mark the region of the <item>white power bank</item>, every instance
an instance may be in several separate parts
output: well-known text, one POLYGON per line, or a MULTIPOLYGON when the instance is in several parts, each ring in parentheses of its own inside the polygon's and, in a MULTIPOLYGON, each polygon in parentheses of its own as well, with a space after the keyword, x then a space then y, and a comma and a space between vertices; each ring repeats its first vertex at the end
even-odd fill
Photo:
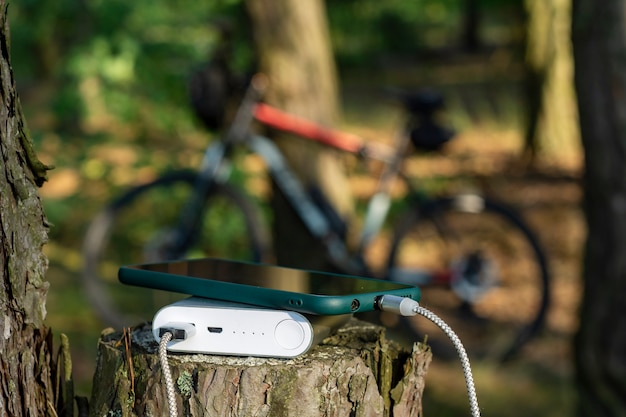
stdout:
POLYGON ((167 346, 168 350, 176 352, 202 353, 223 355, 289 358, 303 354, 314 344, 322 340, 336 327, 346 322, 350 315, 336 316, 314 316, 313 323, 306 317, 298 312, 273 309, 197 297, 190 297, 160 309, 155 315, 152 325, 154 338, 158 342, 163 332, 167 330, 178 330, 177 339, 170 341, 167 346))

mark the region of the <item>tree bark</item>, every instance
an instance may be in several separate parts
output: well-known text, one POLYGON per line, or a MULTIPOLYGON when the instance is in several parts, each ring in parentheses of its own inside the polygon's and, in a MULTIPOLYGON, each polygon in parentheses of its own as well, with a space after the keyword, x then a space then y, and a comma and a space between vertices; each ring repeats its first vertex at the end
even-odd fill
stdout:
MULTIPOLYGON (((251 18, 260 71, 270 77, 270 86, 266 99, 271 104, 297 115, 330 127, 335 123, 339 113, 337 79, 327 26, 324 4, 322 0, 247 0, 246 4, 251 18)), ((306 186, 317 185, 343 218, 348 222, 352 211, 352 200, 346 178, 336 152, 299 138, 280 136, 276 140, 290 164, 306 186)), ((271 205, 276 220, 273 225, 277 263, 287 266, 323 270, 327 268, 325 249, 309 235, 301 222, 275 186, 271 205)))
POLYGON ((49 284, 44 280, 48 262, 41 250, 47 239, 48 226, 37 190, 45 179, 48 167, 39 162, 35 155, 16 91, 10 59, 9 32, 6 3, 0 0, 0 100, 0 153, 2 160, 0 164, 0 282, 0 307, 1 311, 0 330, 0 415, 21 416, 58 415, 71 416, 73 412, 71 374, 71 365, 67 340, 63 340, 61 352, 57 355, 52 354, 52 333, 44 326, 46 297, 49 284))
POLYGON ((586 171, 584 179, 584 207, 588 229, 583 275, 584 283, 584 295, 582 303, 580 328, 575 341, 577 380, 582 416, 613 417, 626 415, 626 322, 626 238, 626 94, 626 22, 626 3, 622 0, 574 0, 572 27, 580 124, 586 161, 586 171))
MULTIPOLYGON (((412 354, 403 350, 384 338, 384 328, 353 320, 305 354, 295 359, 245 358, 204 355, 168 355, 175 387, 177 406, 185 415, 200 416, 208 415, 215 416, 329 417, 334 416, 421 416, 421 400, 426 372, 431 359, 431 352, 425 345, 416 345, 412 354)), ((98 346, 98 360, 91 403, 91 416, 115 415, 128 416, 155 415, 167 415, 168 409, 162 369, 156 352, 158 348, 149 327, 144 326, 125 334, 119 332, 103 335, 98 346)))

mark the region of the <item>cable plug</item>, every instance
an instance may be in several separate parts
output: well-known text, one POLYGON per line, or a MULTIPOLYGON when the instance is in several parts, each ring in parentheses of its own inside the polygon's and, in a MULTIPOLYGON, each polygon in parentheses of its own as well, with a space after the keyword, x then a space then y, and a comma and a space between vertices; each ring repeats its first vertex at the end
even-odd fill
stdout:
POLYGON ((168 332, 172 334, 171 340, 186 340, 186 339, 194 336, 196 331, 195 325, 193 323, 181 322, 169 322, 163 326, 159 327, 159 337, 161 337, 168 332))
POLYGON ((419 306, 418 302, 410 298, 386 294, 376 298, 375 304, 375 308, 379 310, 393 313, 404 316, 413 316, 417 314, 417 309, 419 306))

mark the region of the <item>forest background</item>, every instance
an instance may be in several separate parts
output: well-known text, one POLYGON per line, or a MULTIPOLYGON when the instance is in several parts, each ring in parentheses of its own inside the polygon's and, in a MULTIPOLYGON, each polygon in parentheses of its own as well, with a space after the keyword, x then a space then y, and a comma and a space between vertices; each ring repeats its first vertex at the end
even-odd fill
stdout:
MULTIPOLYGON (((582 161, 574 109, 566 0, 538 1, 554 24, 537 24, 549 31, 538 34, 527 30, 534 21, 527 2, 500 0, 436 0, 402 1, 343 0, 327 2, 329 25, 340 77, 343 111, 340 128, 383 141, 392 134, 397 120, 396 109, 380 93, 385 86, 434 87, 445 93, 449 121, 460 134, 446 154, 416 157, 416 174, 425 177, 478 177, 502 198, 520 208, 538 231, 550 255, 557 285, 546 332, 528 355, 508 366, 478 365, 476 377, 486 415, 526 415, 532 412, 552 416, 570 415, 574 407, 570 339, 575 330, 584 230, 578 205, 582 161), (539 58, 528 53, 528 44, 550 42, 549 87, 560 91, 558 102, 549 102, 538 124, 537 156, 531 163, 524 149, 529 117, 528 81, 539 58)), ((12 63, 25 114, 41 160, 56 166, 41 193, 52 228, 46 253, 50 260, 47 322, 55 332, 69 334, 80 394, 88 396, 95 359, 96 340, 103 327, 90 309, 80 288, 81 240, 88 221, 107 200, 129 186, 151 178, 169 168, 197 167, 203 147, 212 137, 193 117, 186 87, 191 72, 205 62, 217 46, 217 26, 234 23, 237 43, 234 66, 244 72, 251 66, 250 38, 239 1, 204 2, 95 0, 42 2, 26 0, 10 4, 12 63)), ((451 415, 464 411, 463 381, 457 364, 434 362, 427 385, 425 414, 451 415)), ((364 197, 375 184, 371 178, 352 178, 356 197, 364 197)))

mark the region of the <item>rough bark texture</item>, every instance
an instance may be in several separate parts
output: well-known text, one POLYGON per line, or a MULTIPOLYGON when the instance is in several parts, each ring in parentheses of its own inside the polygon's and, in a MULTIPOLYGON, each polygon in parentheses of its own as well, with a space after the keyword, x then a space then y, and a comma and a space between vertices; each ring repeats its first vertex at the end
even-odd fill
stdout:
MULTIPOLYGON (((169 354, 169 361, 175 386, 178 408, 181 415, 204 416, 270 416, 274 417, 365 416, 421 416, 421 398, 424 386, 424 378, 431 359, 430 349, 417 344, 412 355, 385 339, 383 328, 354 320, 305 354, 295 359, 243 358, 206 355, 191 355, 169 354)), ((156 352, 158 348, 148 327, 133 329, 131 338, 119 333, 103 334, 98 347, 98 359, 91 405, 91 416, 115 415, 126 416, 151 415, 158 416, 167 415, 167 402, 162 371, 156 352), (123 340, 132 340, 132 345, 123 340)))
POLYGON ((588 226, 584 273, 584 295, 581 313, 580 329, 576 339, 576 359, 581 415, 593 417, 626 416, 626 268, 626 155, 626 3, 622 0, 575 0, 572 27, 580 123, 586 161, 584 209, 588 226))
POLYGON ((52 335, 43 324, 46 313, 45 304, 48 285, 44 278, 48 263, 41 249, 47 239, 48 226, 36 188, 45 180, 47 167, 37 160, 25 124, 14 82, 9 53, 9 33, 6 2, 0 0, 0 101, 0 311, 0 416, 25 416, 72 415, 72 401, 71 369, 67 339, 63 340, 61 353, 56 357, 52 352, 52 335), (63 398, 70 398, 69 404, 65 404, 63 398))
MULTIPOLYGON (((270 77, 270 86, 266 99, 271 104, 295 114, 331 127, 338 117, 338 96, 337 79, 327 26, 324 4, 322 0, 247 0, 246 4, 253 23, 254 38, 261 71, 270 77)), ((300 138, 286 137, 277 137, 277 142, 293 168, 306 185, 317 184, 341 215, 348 220, 352 211, 352 200, 346 178, 336 153, 300 138)), ((302 224, 279 193, 274 192, 272 207, 278 221, 274 222, 274 234, 277 242, 276 253, 278 263, 288 266, 315 269, 327 269, 325 252, 319 243, 309 237, 302 224)))

